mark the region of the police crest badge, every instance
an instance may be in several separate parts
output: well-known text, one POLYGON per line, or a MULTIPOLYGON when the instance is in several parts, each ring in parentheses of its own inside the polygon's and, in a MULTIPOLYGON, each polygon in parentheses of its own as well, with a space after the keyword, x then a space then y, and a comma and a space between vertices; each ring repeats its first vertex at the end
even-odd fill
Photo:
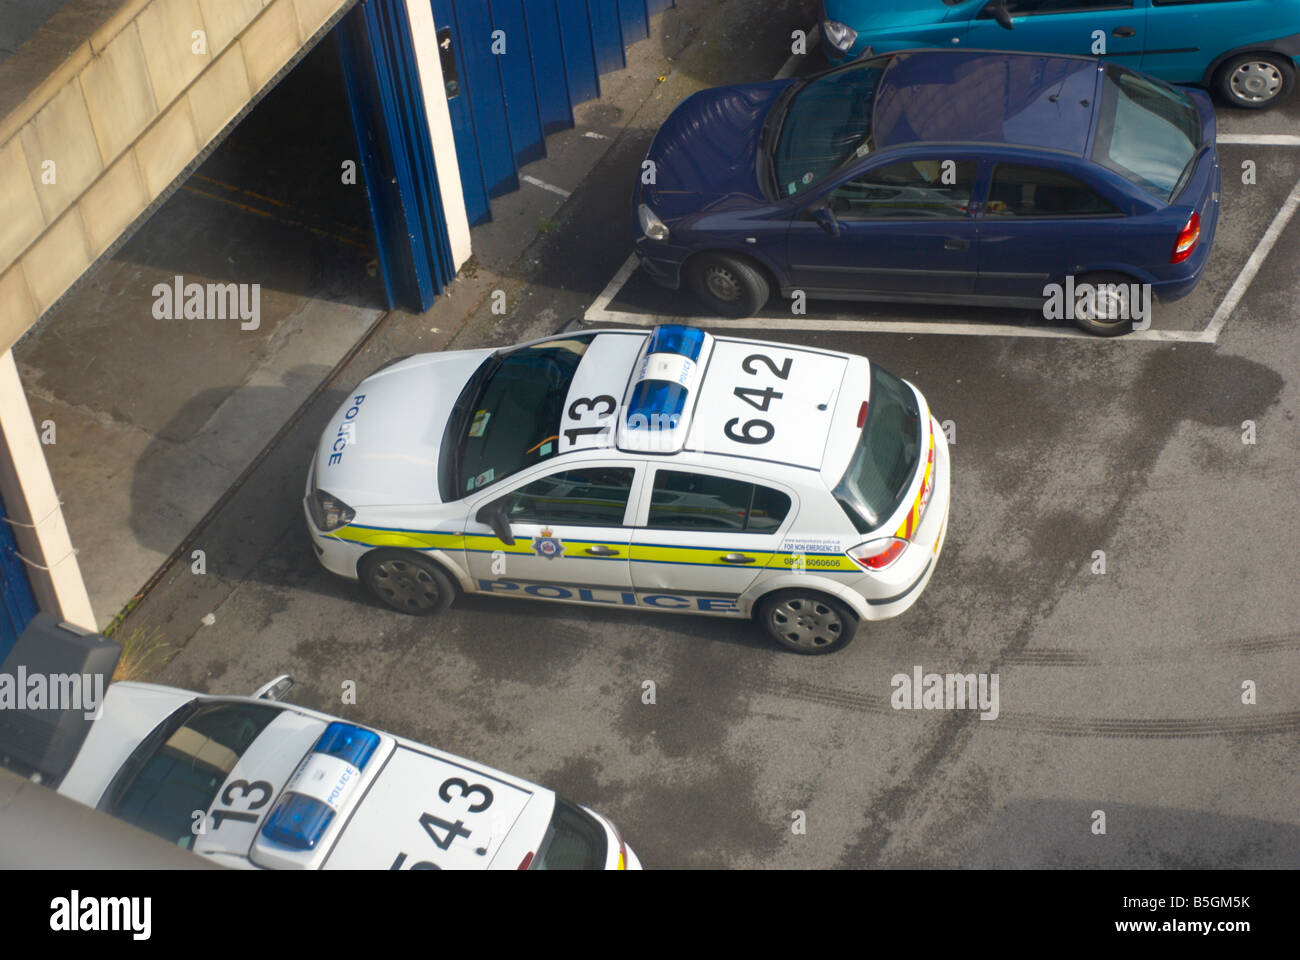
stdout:
POLYGON ((532 549, 540 557, 548 559, 554 559, 562 556, 564 552, 563 544, 559 539, 553 536, 553 531, 548 527, 543 527, 538 536, 532 539, 532 549))

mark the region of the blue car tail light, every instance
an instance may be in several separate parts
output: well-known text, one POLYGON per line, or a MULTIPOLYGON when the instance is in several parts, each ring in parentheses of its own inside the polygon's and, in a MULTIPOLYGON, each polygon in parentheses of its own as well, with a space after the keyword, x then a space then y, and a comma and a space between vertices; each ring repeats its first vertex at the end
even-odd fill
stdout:
POLYGON ((333 819, 355 789, 363 771, 382 741, 376 733, 351 724, 336 721, 330 723, 287 784, 281 798, 261 829, 262 836, 268 840, 296 850, 312 850, 324 835, 333 819))

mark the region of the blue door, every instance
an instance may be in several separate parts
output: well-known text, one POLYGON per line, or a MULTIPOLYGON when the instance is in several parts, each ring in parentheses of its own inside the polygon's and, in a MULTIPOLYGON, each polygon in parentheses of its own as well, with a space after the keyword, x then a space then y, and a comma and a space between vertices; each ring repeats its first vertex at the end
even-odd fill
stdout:
POLYGON ((878 295, 923 293, 959 296, 974 293, 977 273, 977 224, 970 211, 980 165, 973 160, 917 159, 887 162, 852 176, 822 195, 812 205, 826 204, 834 215, 838 237, 801 211, 790 224, 788 239, 788 264, 792 285, 813 296, 822 293, 878 295))
POLYGON ((3 502, 0 500, 0 665, 4 662, 16 641, 38 610, 24 565, 17 553, 17 549, 9 523, 5 522, 6 515, 3 502))
POLYGON ((337 36, 363 175, 375 229, 380 265, 390 306, 398 304, 409 309, 426 310, 455 272, 437 173, 432 154, 428 121, 416 63, 410 26, 403 0, 365 0, 341 21, 337 36))
POLYGON ((994 168, 986 202, 980 220, 979 295, 1042 299, 1045 284, 1063 282, 1065 275, 1076 272, 1074 266, 1108 259, 1119 250, 1125 216, 1096 189, 1068 173, 1038 165, 998 163, 994 168))
POLYGON ((490 199, 519 188, 519 167, 546 155, 545 135, 574 126, 573 105, 600 97, 600 74, 625 67, 625 46, 649 35, 650 17, 672 6, 672 0, 431 0, 452 120, 468 218, 472 225, 491 219, 490 199))
POLYGON ((991 18, 987 6, 971 20, 966 43, 966 47, 1093 56, 1101 54, 1126 66, 1138 68, 1144 46, 1147 8, 1147 0, 1003 0, 1013 19, 1013 29, 1007 30, 991 18), (1100 41, 1104 42, 1104 54, 1101 53, 1100 41))

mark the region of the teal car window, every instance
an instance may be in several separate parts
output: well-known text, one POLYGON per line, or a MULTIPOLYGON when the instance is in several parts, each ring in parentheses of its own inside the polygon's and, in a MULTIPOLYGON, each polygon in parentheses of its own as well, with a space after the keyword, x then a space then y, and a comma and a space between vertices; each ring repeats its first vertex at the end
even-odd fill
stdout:
POLYGON ((876 219, 961 218, 967 215, 978 164, 968 161, 913 160, 900 162, 877 168, 838 187, 830 194, 829 207, 839 218, 849 220, 876 219))
MULTIPOLYGON (((1039 14, 1084 12, 1107 9, 1130 9, 1134 6, 1132 0, 1003 0, 1003 5, 1012 16, 1018 16, 1039 14)), ((995 0, 981 10, 980 19, 988 19, 992 17, 991 8, 997 5, 995 0)))

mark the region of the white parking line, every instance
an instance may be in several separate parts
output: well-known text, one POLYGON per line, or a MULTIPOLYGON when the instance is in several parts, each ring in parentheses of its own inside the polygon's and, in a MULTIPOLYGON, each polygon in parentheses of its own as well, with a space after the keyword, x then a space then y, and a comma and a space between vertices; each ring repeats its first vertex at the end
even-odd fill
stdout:
POLYGON ((1205 331, 1211 339, 1215 343, 1229 316, 1236 307, 1250 285, 1265 259, 1300 204, 1300 181, 1297 182, 1286 199, 1217 309, 1205 331))
POLYGON ((525 182, 568 199, 571 195, 571 192, 559 187, 541 180, 530 175, 522 175, 521 179, 525 182))
POLYGON ((1293 146, 1300 146, 1300 135, 1270 134, 1219 134, 1216 138, 1217 144, 1239 144, 1293 146))

